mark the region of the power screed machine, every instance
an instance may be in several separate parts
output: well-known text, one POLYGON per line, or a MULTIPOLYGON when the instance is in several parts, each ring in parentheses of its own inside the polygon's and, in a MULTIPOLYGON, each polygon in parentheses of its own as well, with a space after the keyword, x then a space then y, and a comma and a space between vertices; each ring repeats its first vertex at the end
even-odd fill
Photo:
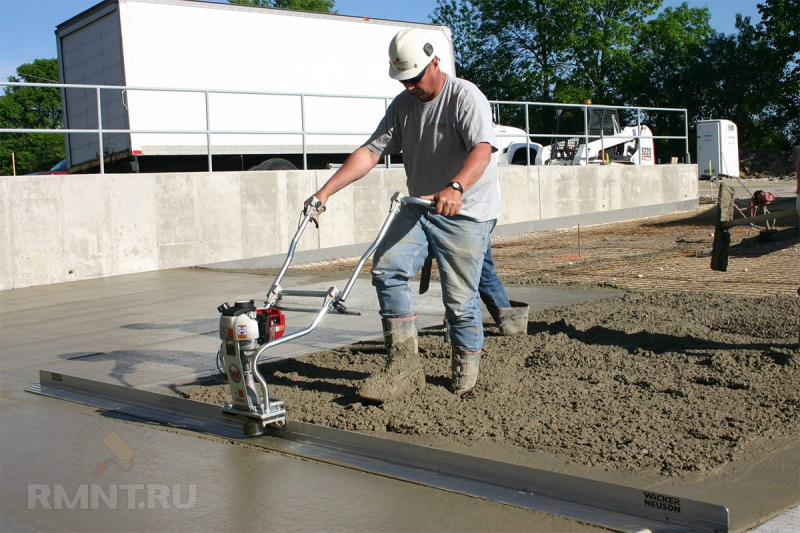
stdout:
POLYGON ((221 346, 217 354, 217 365, 219 370, 227 376, 232 402, 223 406, 223 412, 242 419, 249 435, 261 434, 268 425, 283 426, 286 420, 284 401, 270 397, 267 381, 258 369, 259 360, 266 350, 308 334, 316 328, 329 311, 336 311, 341 314, 360 314, 348 311, 344 304, 354 285, 361 269, 383 238, 403 204, 415 204, 430 208, 434 205, 430 200, 407 196, 397 192, 392 196, 389 212, 381 227, 375 240, 361 257, 342 291, 333 286, 325 290, 300 290, 282 288, 281 283, 293 259, 297 243, 311 221, 316 224, 316 218, 324 209, 320 201, 314 197, 305 204, 298 227, 292 239, 284 262, 268 292, 263 306, 257 307, 254 300, 236 301, 232 306, 226 302, 219 306, 221 346), (300 309, 281 306, 283 296, 322 298, 322 304, 308 327, 287 334, 284 310, 309 311, 309 308, 300 309))

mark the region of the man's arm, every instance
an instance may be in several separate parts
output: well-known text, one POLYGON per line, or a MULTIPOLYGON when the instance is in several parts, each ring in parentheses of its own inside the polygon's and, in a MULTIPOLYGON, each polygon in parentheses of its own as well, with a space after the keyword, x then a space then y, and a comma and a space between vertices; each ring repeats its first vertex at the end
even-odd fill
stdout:
POLYGON ((365 146, 361 146, 350 155, 345 162, 323 186, 323 187, 313 195, 325 205, 329 197, 350 184, 365 176, 378 162, 380 158, 380 154, 374 153, 365 146))
MULTIPOLYGON (((487 142, 482 142, 473 147, 461 168, 452 181, 460 183, 465 192, 480 179, 487 167, 491 161, 492 151, 492 146, 487 142)), ((448 216, 452 216, 459 213, 462 205, 462 194, 454 189, 447 187, 432 196, 436 206, 436 212, 448 216)))

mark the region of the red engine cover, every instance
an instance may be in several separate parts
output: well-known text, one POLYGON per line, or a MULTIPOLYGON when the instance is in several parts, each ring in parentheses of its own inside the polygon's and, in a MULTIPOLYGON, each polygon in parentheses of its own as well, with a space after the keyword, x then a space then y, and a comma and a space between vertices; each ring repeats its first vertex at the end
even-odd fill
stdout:
POLYGON ((260 308, 256 310, 259 324, 260 342, 268 342, 282 337, 285 330, 285 316, 278 308, 260 308))
POLYGON ((753 202, 757 205, 761 206, 768 205, 775 199, 775 195, 772 193, 767 191, 763 191, 759 190, 754 193, 753 202))

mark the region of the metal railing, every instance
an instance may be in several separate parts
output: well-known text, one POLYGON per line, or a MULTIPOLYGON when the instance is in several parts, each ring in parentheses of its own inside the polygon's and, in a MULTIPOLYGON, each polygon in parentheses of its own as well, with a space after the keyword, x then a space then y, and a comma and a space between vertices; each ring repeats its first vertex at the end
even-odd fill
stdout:
MULTIPOLYGON (((33 133, 96 134, 98 144, 97 157, 100 173, 105 174, 105 159, 113 154, 106 152, 103 136, 115 134, 178 134, 205 135, 205 153, 207 157, 208 171, 213 171, 213 150, 212 135, 300 135, 303 168, 308 169, 308 136, 363 136, 365 141, 374 131, 323 131, 305 129, 308 122, 307 98, 318 98, 377 100, 383 101, 384 112, 394 97, 313 93, 301 93, 191 88, 176 88, 74 84, 7 82, 0 81, 0 86, 57 88, 61 90, 62 102, 66 100, 66 91, 72 89, 94 92, 96 105, 96 127, 70 128, 0 128, 0 133, 33 133), (174 129, 154 128, 103 128, 103 91, 122 91, 122 94, 135 91, 177 93, 197 93, 203 95, 205 128, 174 129), (215 94, 229 94, 299 98, 299 113, 300 129, 211 129, 213 111, 210 97, 215 94)), ((525 136, 529 145, 532 138, 575 138, 575 134, 558 135, 552 132, 530 132, 530 108, 578 108, 583 110, 584 133, 582 137, 587 145, 591 139, 600 138, 600 135, 591 135, 589 131, 589 109, 616 109, 635 113, 637 125, 637 138, 668 139, 683 139, 685 144, 685 162, 689 162, 688 117, 686 109, 614 106, 583 104, 564 104, 536 102, 490 101, 493 106, 524 106, 525 136), (641 136, 641 115, 647 112, 671 112, 683 114, 684 132, 683 136, 657 135, 641 136)), ((387 168, 391 166, 391 160, 387 157, 386 164, 387 168)), ((507 137, 519 137, 519 134, 509 133, 507 137)), ((528 150, 528 164, 532 164, 528 150)))
POLYGON ((105 173, 105 159, 107 155, 104 148, 103 134, 204 134, 206 138, 206 151, 209 171, 213 171, 213 150, 211 135, 297 135, 301 137, 303 168, 307 168, 307 158, 308 154, 307 137, 312 135, 337 136, 370 136, 374 130, 364 131, 323 131, 306 129, 307 117, 306 98, 330 98, 376 100, 384 101, 384 111, 394 97, 379 97, 367 95, 350 95, 315 93, 302 93, 191 88, 172 88, 137 86, 118 86, 79 84, 0 82, 0 86, 57 88, 62 90, 62 103, 65 98, 65 89, 75 89, 95 91, 97 128, 0 128, 0 133, 34 133, 97 134, 99 167, 101 175, 105 173), (131 92, 136 91, 178 93, 198 93, 203 95, 206 128, 202 129, 126 128, 109 128, 103 127, 102 91, 114 91, 131 92), (210 100, 212 94, 228 94, 266 96, 286 96, 298 98, 300 103, 300 129, 257 130, 219 129, 211 129, 212 110, 210 100))

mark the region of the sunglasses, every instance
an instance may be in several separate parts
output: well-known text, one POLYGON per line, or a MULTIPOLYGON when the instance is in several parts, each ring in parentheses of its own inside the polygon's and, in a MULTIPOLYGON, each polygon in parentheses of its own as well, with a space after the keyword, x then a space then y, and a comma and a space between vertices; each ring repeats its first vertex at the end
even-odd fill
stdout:
POLYGON ((406 80, 401 80, 401 83, 406 86, 411 85, 417 85, 423 78, 430 64, 430 62, 418 75, 413 78, 406 80))

